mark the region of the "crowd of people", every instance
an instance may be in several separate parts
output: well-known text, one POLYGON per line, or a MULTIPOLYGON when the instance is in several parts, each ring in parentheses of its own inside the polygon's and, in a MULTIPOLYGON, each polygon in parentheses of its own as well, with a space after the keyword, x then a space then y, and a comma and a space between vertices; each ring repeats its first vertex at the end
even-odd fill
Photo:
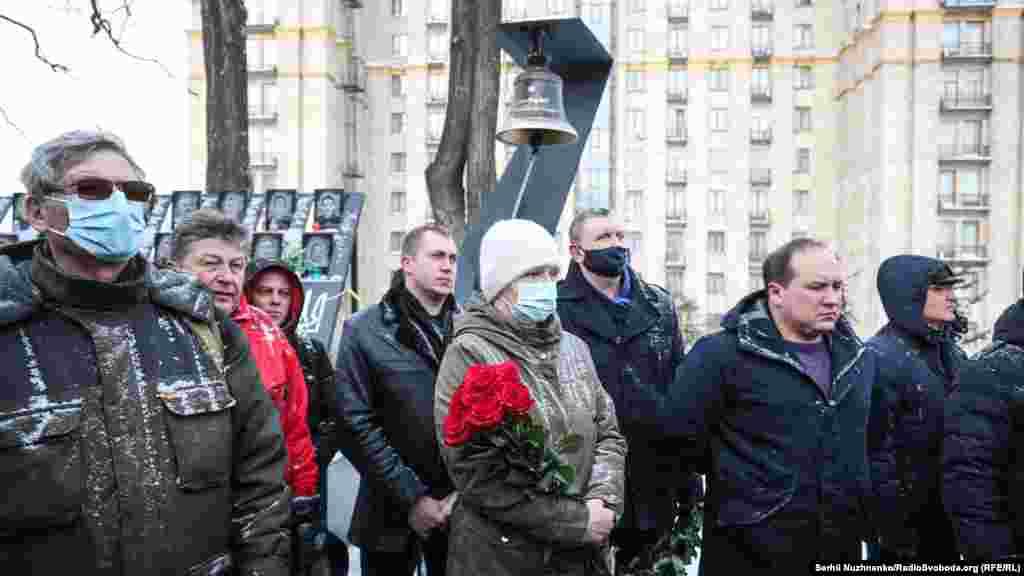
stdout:
POLYGON ((764 287, 743 298, 722 318, 721 329, 686 347, 672 296, 631 268, 623 226, 608 210, 581 211, 569 229, 571 261, 565 271, 553 236, 533 221, 514 219, 494 223, 480 242, 479 291, 461 305, 454 298, 458 248, 446 227, 427 223, 406 233, 399 266, 383 299, 346 320, 334 363, 323 343, 297 330, 305 296, 301 278, 282 260, 248 258, 249 232, 235 217, 207 208, 177 217, 169 254, 157 267, 140 254, 155 191, 116 135, 76 130, 36 147, 23 171, 26 217, 40 239, 0 248, 0 487, 0 562, 11 574, 226 575, 347 574, 347 541, 359 548, 362 575, 410 575, 422 564, 429 576, 633 574, 673 528, 703 501, 703 574, 806 573, 814 564, 861 561, 864 542, 873 561, 951 562, 1013 558, 1024 545, 1021 443, 1024 363, 1024 299, 1011 306, 995 325, 993 345, 971 358, 956 344, 963 328, 953 289, 963 280, 944 262, 915 254, 890 256, 877 271, 877 286, 889 323, 864 342, 845 317, 845 268, 830 243, 795 238, 772 252, 763 263, 764 287), (349 534, 326 531, 326 470, 339 450, 361 475, 349 534))

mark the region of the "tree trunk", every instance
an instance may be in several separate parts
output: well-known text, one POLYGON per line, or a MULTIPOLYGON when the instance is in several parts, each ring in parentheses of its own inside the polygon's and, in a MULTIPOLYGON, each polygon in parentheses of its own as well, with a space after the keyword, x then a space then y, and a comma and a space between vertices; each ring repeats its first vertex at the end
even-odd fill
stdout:
POLYGON ((435 219, 449 226, 458 246, 462 244, 467 224, 477 221, 482 197, 495 188, 494 139, 498 104, 500 55, 496 35, 501 16, 501 0, 452 0, 451 33, 448 100, 444 129, 436 157, 426 169, 425 175, 428 192, 435 219), (468 195, 464 184, 464 175, 469 188, 468 195))
POLYGON ((207 94, 206 102, 207 154, 206 186, 207 192, 233 191, 248 191, 250 186, 248 138, 247 72, 246 51, 246 29, 247 13, 242 0, 201 0, 203 43, 207 94))
POLYGON ((470 223, 479 221, 481 201, 493 192, 496 182, 495 153, 495 137, 499 99, 500 53, 497 43, 497 30, 501 20, 501 0, 477 0, 477 30, 479 41, 474 54, 473 96, 467 170, 466 218, 470 223))

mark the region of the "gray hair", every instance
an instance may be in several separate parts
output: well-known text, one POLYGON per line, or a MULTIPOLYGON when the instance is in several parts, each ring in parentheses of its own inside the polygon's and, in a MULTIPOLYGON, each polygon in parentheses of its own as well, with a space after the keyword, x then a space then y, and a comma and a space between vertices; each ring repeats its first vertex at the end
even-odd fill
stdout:
POLYGON ((192 245, 196 242, 207 239, 214 238, 238 245, 244 253, 248 252, 249 232, 243 225, 218 210, 210 209, 201 209, 193 212, 181 223, 175 227, 172 253, 170 259, 180 264, 188 255, 192 245))
POLYGON ((67 172, 88 159, 94 154, 101 151, 111 151, 123 157, 139 174, 139 178, 144 178, 144 172, 128 153, 122 140, 112 133, 96 130, 75 130, 63 134, 38 146, 33 150, 30 160, 20 173, 20 178, 29 196, 41 198, 59 191, 62 187, 64 178, 67 172))
POLYGON ((575 215, 569 227, 569 233, 570 241, 575 244, 579 244, 581 230, 587 221, 597 218, 606 218, 611 216, 610 210, 602 208, 589 208, 578 211, 575 215))

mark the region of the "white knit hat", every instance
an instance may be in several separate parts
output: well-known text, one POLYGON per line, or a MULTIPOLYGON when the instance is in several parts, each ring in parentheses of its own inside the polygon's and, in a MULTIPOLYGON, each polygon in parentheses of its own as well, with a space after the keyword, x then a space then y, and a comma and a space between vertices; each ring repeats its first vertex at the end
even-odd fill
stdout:
POLYGON ((545 266, 559 267, 559 258, 557 244, 553 237, 540 225, 530 220, 518 219, 497 221, 485 234, 480 245, 480 286, 487 302, 492 302, 502 290, 524 274, 537 268, 545 266))

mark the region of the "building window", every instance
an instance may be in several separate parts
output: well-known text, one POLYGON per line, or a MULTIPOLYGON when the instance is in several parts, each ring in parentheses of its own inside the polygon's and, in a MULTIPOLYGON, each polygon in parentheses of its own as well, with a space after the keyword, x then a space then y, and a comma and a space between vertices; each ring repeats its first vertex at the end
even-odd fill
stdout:
POLYGON ((709 10, 714 11, 723 11, 728 10, 729 5, 728 0, 709 0, 709 10))
POLYGON ((760 231, 751 231, 749 252, 750 260, 757 262, 762 262, 767 256, 767 232, 758 230, 760 231))
POLYGON ((642 249, 643 244, 642 239, 642 232, 631 231, 625 233, 624 246, 630 251, 630 259, 631 265, 635 267, 642 275, 642 271, 639 267, 643 260, 642 249))
POLYGON ((428 77, 428 95, 430 99, 438 101, 444 100, 446 98, 448 86, 448 77, 446 73, 439 71, 431 71, 428 77))
POLYGON ((628 31, 628 46, 631 53, 636 54, 641 54, 644 50, 644 42, 645 30, 635 28, 628 31))
POLYGON ((405 8, 405 4, 404 0, 391 0, 391 13, 393 17, 401 17, 406 15, 405 8))
POLYGON ((391 74, 391 94, 392 98, 404 98, 405 94, 405 87, 402 75, 398 74, 391 74))
POLYGON ((943 169, 940 174, 940 205, 950 207, 980 207, 989 206, 988 196, 982 192, 980 172, 974 168, 943 169))
POLYGON ((403 133, 404 129, 404 113, 391 113, 391 135, 399 135, 403 133))
POLYGON ((795 173, 808 174, 811 172, 811 152, 809 148, 798 148, 796 152, 796 166, 795 173))
POLYGON ((687 135, 686 113, 686 109, 682 107, 669 108, 668 117, 668 138, 676 140, 685 140, 687 135))
POLYGON ((408 53, 408 38, 406 34, 396 34, 392 36, 392 57, 401 58, 407 57, 408 53))
POLYGON ((630 13, 634 14, 643 13, 646 9, 646 0, 629 0, 629 5, 630 13))
POLYGON ((748 292, 755 292, 760 290, 764 287, 763 282, 763 277, 762 273, 750 272, 748 282, 748 292))
POLYGON ((547 0, 548 15, 562 15, 567 11, 566 0, 547 0))
POLYGON ((646 139, 646 119, 645 110, 637 108, 638 109, 630 109, 628 112, 630 131, 634 139, 641 140, 646 139))
POLYGON ((766 98, 771 96, 771 80, 768 66, 755 66, 752 68, 751 87, 751 95, 757 97, 766 98))
POLYGON ((807 107, 796 107, 794 110, 794 132, 801 132, 810 131, 813 129, 811 108, 807 107))
POLYGON ((710 48, 712 52, 726 51, 729 47, 729 26, 713 26, 710 31, 710 48))
POLYGON ((447 61, 449 44, 447 30, 434 28, 430 30, 428 38, 428 52, 430 60, 439 61, 447 61))
POLYGON ((392 190, 390 201, 391 212, 397 215, 404 214, 406 210, 406 192, 400 189, 392 190))
POLYGON ((682 98, 685 98, 688 91, 688 71, 684 68, 670 68, 668 79, 668 94, 682 98))
POLYGON ((671 231, 666 234, 666 262, 671 263, 680 263, 684 262, 684 252, 683 248, 684 236, 682 231, 671 231))
POLYGON ((772 51, 772 34, 771 25, 764 23, 757 23, 752 26, 751 43, 751 50, 756 55, 770 55, 772 51))
POLYGON ((676 298, 682 298, 684 293, 685 279, 685 268, 669 267, 666 270, 666 287, 671 294, 676 298))
POLYGON ((814 88, 814 79, 812 66, 808 65, 795 65, 794 88, 798 90, 808 90, 814 88))
POLYGON ((450 12, 447 0, 430 0, 429 5, 429 16, 433 21, 442 22, 447 21, 450 12))
POLYGON ((709 312, 713 314, 718 314, 724 311, 725 307, 726 286, 725 281, 725 275, 722 273, 708 273, 706 283, 709 312))
POLYGON ((765 219, 768 215, 768 201, 769 191, 767 186, 761 185, 755 185, 751 187, 751 196, 750 217, 758 219, 765 219))
POLYGON ((711 108, 709 116, 709 129, 714 132, 727 132, 729 127, 728 118, 728 108, 711 108))
POLYGON ((391 252, 396 254, 401 253, 403 241, 405 233, 402 231, 391 231, 389 239, 389 248, 391 252))
POLYGON ((958 20, 960 21, 948 21, 944 23, 943 34, 943 45, 944 53, 948 55, 958 55, 967 56, 987 54, 991 53, 991 45, 988 40, 988 32, 986 22, 982 21, 958 20))
POLYGON ((685 193, 686 189, 685 185, 679 184, 671 184, 667 186, 666 195, 666 219, 671 220, 679 220, 684 219, 686 214, 685 197, 685 193))
POLYGON ((668 150, 667 161, 667 169, 668 179, 673 182, 682 183, 686 183, 686 164, 682 149, 673 147, 668 150))
POLYGON ((757 145, 770 145, 772 138, 772 134, 771 123, 768 117, 759 114, 751 116, 751 143, 757 145))
POLYGON ((708 90, 714 92, 724 92, 729 90, 729 68, 709 68, 706 75, 708 86, 708 90))
POLYGON ((810 49, 814 47, 813 28, 812 24, 803 23, 794 25, 794 49, 810 49))
POLYGON ((684 57, 688 54, 687 26, 683 24, 673 23, 669 25, 668 38, 668 46, 669 56, 679 58, 684 57))
POLYGON ((724 190, 718 189, 711 189, 709 192, 709 198, 708 207, 709 215, 714 216, 720 216, 724 215, 725 194, 724 190))
POLYGON ((714 256, 723 256, 725 253, 725 231, 708 231, 708 254, 714 256))
POLYGON ((391 172, 397 174, 404 173, 406 170, 406 154, 399 152, 393 152, 391 156, 390 164, 391 172))
POLYGON ((794 215, 798 217, 807 217, 810 213, 810 190, 794 190, 793 207, 794 215))
POLYGON ((631 222, 639 220, 643 217, 643 194, 642 190, 635 189, 631 189, 626 191, 624 218, 626 222, 631 222))
POLYGON ((445 114, 443 110, 435 109, 431 109, 428 115, 427 124, 428 138, 433 141, 438 141, 441 139, 444 127, 445 114))
POLYGON ((277 88, 275 83, 271 82, 264 83, 254 83, 249 85, 248 90, 248 100, 249 114, 256 116, 274 116, 277 112, 277 88))
POLYGON ((626 87, 628 92, 641 92, 645 91, 644 74, 643 70, 626 70, 626 87))

